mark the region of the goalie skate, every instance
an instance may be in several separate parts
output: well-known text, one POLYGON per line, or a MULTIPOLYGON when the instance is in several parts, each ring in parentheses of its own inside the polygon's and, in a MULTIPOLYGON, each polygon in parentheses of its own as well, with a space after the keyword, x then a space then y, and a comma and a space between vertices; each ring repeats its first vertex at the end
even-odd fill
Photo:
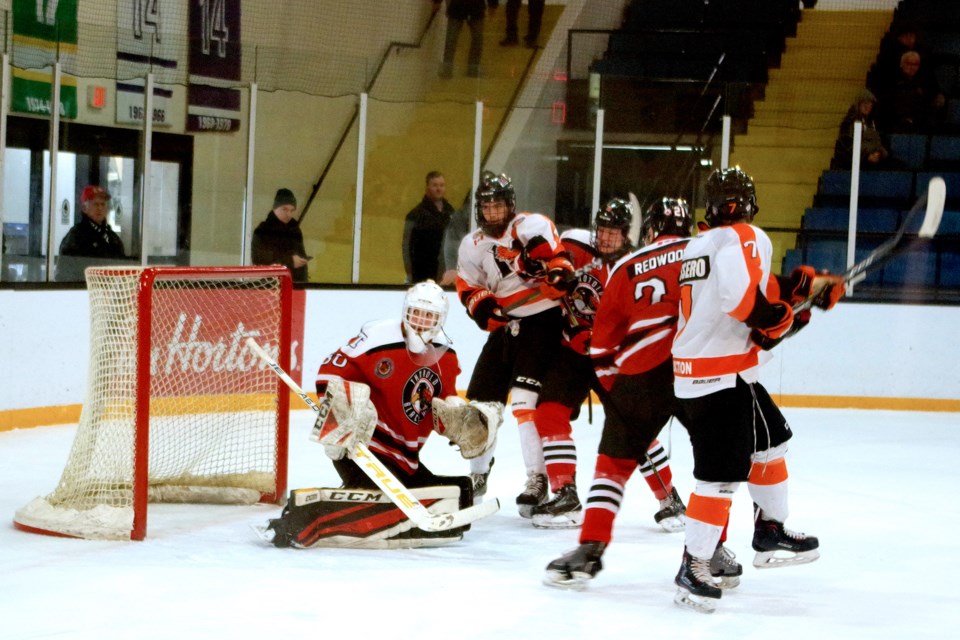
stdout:
POLYGON ((586 589, 587 585, 602 569, 601 557, 606 547, 605 543, 594 541, 587 541, 567 553, 549 563, 543 581, 545 585, 561 589, 580 590, 586 589))
POLYGON ((722 597, 722 590, 714 583, 710 568, 710 560, 693 557, 685 548, 681 567, 675 579, 675 583, 678 588, 674 598, 674 603, 683 608, 687 608, 702 613, 713 613, 716 607, 716 601, 722 597))
POLYGON ((760 569, 781 567, 811 563, 821 557, 818 550, 819 542, 816 537, 786 529, 781 522, 762 519, 762 511, 758 511, 752 545, 756 553, 753 563, 755 567, 760 569))

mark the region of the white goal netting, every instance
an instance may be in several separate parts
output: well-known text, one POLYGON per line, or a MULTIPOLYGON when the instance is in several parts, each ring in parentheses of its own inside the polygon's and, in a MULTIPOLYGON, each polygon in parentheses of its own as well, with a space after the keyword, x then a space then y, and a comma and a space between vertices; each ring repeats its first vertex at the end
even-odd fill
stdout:
POLYGON ((240 503, 278 500, 285 489, 287 406, 275 375, 243 343, 250 336, 282 363, 288 341, 282 328, 289 325, 289 274, 274 268, 220 269, 172 268, 89 268, 86 273, 90 299, 91 337, 87 395, 72 449, 58 485, 50 495, 36 499, 15 513, 17 527, 38 532, 90 538, 142 538, 146 531, 146 501, 240 503))

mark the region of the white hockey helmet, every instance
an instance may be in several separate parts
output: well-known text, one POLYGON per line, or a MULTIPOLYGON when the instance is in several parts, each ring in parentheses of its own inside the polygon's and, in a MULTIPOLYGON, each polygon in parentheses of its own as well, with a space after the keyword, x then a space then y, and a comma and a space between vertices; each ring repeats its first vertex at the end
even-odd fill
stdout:
POLYGON ((445 292, 432 280, 426 280, 411 287, 407 292, 404 300, 402 312, 402 323, 404 330, 404 337, 408 350, 414 353, 422 353, 441 332, 448 314, 449 303, 445 292))

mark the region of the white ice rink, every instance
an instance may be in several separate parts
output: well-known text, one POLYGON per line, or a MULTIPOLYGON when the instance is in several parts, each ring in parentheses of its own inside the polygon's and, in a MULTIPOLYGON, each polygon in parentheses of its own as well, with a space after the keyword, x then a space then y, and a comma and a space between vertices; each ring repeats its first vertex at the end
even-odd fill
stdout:
MULTIPOLYGON (((158 638, 371 638, 461 640, 476 638, 700 638, 709 639, 956 638, 960 595, 954 573, 958 568, 957 536, 960 531, 960 415, 952 413, 873 412, 846 410, 786 410, 795 433, 788 461, 791 478, 791 528, 818 535, 823 557, 812 565, 759 571, 750 566, 751 504, 745 486, 735 496, 728 545, 746 567, 740 588, 725 594, 715 615, 704 615, 674 607, 672 581, 682 555, 682 534, 665 534, 652 522, 656 502, 640 476, 632 478, 603 570, 585 593, 560 591, 540 585, 545 564, 576 543, 576 531, 537 531, 517 515, 512 501, 523 481, 515 424, 508 421, 501 434, 490 491, 504 503, 499 514, 475 524, 461 543, 445 548, 389 551, 274 548, 260 541, 249 528, 279 514, 279 507, 151 505, 147 539, 141 542, 97 542, 25 534, 11 527, 13 512, 32 498, 54 489, 73 438, 74 426, 49 427, 0 433, 0 637, 4 640, 35 638, 101 639, 158 638)), ((321 448, 305 439, 313 414, 299 410, 293 414, 290 487, 337 486, 336 477, 321 448)), ((671 443, 676 484, 686 501, 692 487, 690 450, 684 429, 675 426, 662 440, 671 443)), ((581 464, 580 497, 588 491, 600 429, 598 415, 591 426, 583 414, 576 427, 581 464)), ((439 436, 432 437, 422 458, 436 472, 455 473, 467 467, 439 436)))

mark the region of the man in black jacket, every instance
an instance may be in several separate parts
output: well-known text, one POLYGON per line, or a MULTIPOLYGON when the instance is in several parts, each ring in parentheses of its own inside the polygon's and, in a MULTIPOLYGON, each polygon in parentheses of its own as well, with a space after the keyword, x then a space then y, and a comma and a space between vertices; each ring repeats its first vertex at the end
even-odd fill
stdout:
POLYGON ((292 191, 286 188, 281 188, 276 193, 272 211, 268 213, 266 220, 260 223, 253 233, 252 246, 252 260, 254 265, 265 265, 280 264, 290 269, 294 281, 303 282, 308 280, 308 259, 304 246, 302 232, 297 221, 293 216, 297 209, 297 201, 292 191))
POLYGON ((406 215, 402 243, 403 257, 407 283, 415 283, 430 279, 439 281, 442 274, 443 261, 440 255, 446 229, 454 212, 452 205, 445 198, 445 178, 439 171, 431 171, 426 176, 426 191, 422 201, 406 215))
POLYGON ((125 259, 125 251, 122 241, 107 222, 110 194, 102 186, 90 185, 83 189, 80 197, 82 217, 67 233, 61 241, 58 255, 66 258, 57 260, 55 279, 59 281, 84 281, 83 269, 100 261, 113 261, 125 259))

